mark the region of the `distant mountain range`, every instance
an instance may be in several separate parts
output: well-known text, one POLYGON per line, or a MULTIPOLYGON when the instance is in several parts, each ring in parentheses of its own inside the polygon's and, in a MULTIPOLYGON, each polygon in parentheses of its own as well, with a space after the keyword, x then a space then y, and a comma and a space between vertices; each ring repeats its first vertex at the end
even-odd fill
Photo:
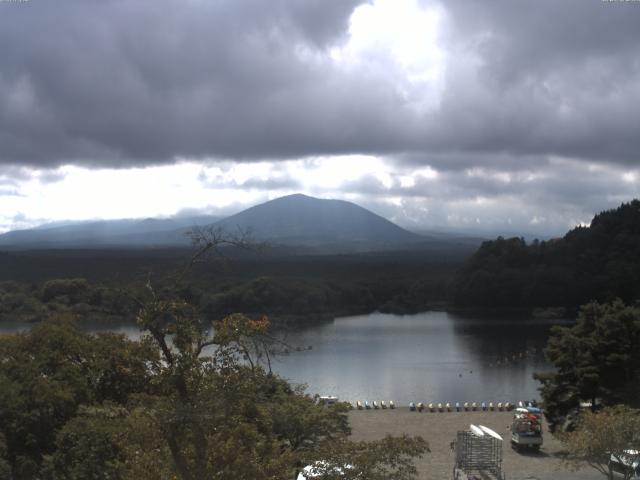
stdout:
MULTIPOLYGON (((295 194, 272 200, 252 207, 226 218, 207 216, 161 219, 98 221, 74 223, 57 226, 43 226, 32 229, 8 232, 0 236, 0 249, 88 248, 132 247, 137 248, 190 246, 190 240, 186 233, 195 226, 221 228, 226 231, 249 231, 252 239, 283 247, 300 247, 306 252, 326 253, 370 251, 394 249, 418 248, 425 243, 451 241, 451 236, 443 239, 443 235, 425 236, 410 232, 360 206, 350 202, 339 200, 319 199, 300 194, 295 194)), ((460 242, 476 247, 481 240, 459 237, 460 242)))
POLYGON ((181 217, 158 220, 154 218, 94 221, 71 223, 60 226, 42 226, 31 229, 11 231, 0 236, 0 248, 23 249, 128 247, 186 246, 190 243, 185 233, 195 226, 203 226, 212 224, 220 220, 220 217, 208 216, 181 217))

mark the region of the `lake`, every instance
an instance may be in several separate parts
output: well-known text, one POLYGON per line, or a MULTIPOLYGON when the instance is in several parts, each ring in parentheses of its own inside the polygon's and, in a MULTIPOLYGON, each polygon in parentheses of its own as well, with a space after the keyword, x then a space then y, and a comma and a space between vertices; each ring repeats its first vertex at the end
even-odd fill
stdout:
MULTIPOLYGON (((533 372, 550 370, 542 352, 552 325, 557 322, 523 319, 495 320, 463 317, 444 312, 426 312, 414 315, 372 314, 339 318, 332 322, 280 335, 291 345, 290 354, 278 356, 273 362, 273 370, 294 383, 306 383, 310 394, 333 395, 348 401, 394 400, 398 406, 410 402, 483 402, 514 401, 537 398, 538 383, 532 379, 533 372)), ((133 325, 112 329, 137 339, 141 333, 133 325)), ((1 324, 0 331, 13 331, 24 328, 24 324, 1 324)))
POLYGON ((296 352, 278 358, 274 364, 274 370, 295 383, 304 382, 308 384, 310 393, 335 396, 348 401, 394 400, 398 405, 405 405, 409 402, 452 402, 513 401, 538 398, 538 383, 532 377, 533 373, 550 369, 542 352, 553 322, 527 319, 493 320, 460 317, 444 312, 428 312, 404 316, 378 313, 336 319, 331 323, 288 334, 287 342, 294 346, 312 346, 311 350, 296 352))

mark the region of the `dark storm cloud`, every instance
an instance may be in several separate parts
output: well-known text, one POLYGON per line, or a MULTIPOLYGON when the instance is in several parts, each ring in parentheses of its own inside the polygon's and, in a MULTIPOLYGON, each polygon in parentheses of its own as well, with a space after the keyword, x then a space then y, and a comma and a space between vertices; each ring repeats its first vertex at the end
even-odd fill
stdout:
POLYGON ((533 155, 559 155, 636 164, 640 159, 640 136, 636 134, 640 125, 640 109, 635 108, 640 98, 640 58, 637 54, 640 48, 640 4, 631 2, 603 2, 599 0, 582 0, 523 2, 500 0, 489 2, 463 0, 444 4, 450 19, 449 45, 453 58, 441 107, 440 121, 432 131, 432 145, 451 150, 501 153, 512 156, 533 155))
POLYGON ((581 0, 515 2, 511 0, 442 2, 444 30, 439 37, 445 60, 444 83, 435 109, 418 113, 399 92, 397 82, 402 73, 390 68, 342 68, 329 58, 328 49, 347 40, 349 17, 361 0, 275 0, 134 2, 121 0, 85 1, 62 0, 0 3, 0 163, 50 167, 65 163, 121 167, 172 162, 176 157, 245 160, 291 158, 348 153, 387 154, 410 163, 429 164, 440 170, 463 169, 475 165, 511 171, 544 166, 552 155, 634 165, 640 160, 640 56, 640 3, 581 0))
MULTIPOLYGON (((542 79, 550 72, 587 61, 603 60, 608 63, 612 60, 621 77, 637 68, 637 64, 623 62, 615 63, 627 55, 629 59, 636 57, 638 43, 639 7, 631 2, 609 2, 598 0, 541 0, 534 2, 515 2, 507 0, 497 0, 483 3, 470 0, 458 0, 446 4, 457 33, 467 32, 457 38, 460 44, 466 44, 470 38, 476 43, 475 49, 482 55, 484 73, 506 86, 530 75, 542 79)), ((608 85, 593 77, 589 81, 603 87, 608 85)))
POLYGON ((306 154, 310 151, 341 150, 350 138, 348 134, 332 137, 339 119, 356 124, 362 106, 370 105, 381 92, 367 90, 349 102, 353 87, 329 76, 323 66, 301 60, 306 51, 322 48, 344 35, 350 13, 358 1, 268 2, 253 0, 235 2, 129 2, 109 0, 101 2, 62 1, 12 5, 2 4, 0 19, 0 115, 4 127, 0 133, 2 163, 55 164, 68 161, 123 166, 173 160, 173 156, 228 156, 232 157, 306 154))

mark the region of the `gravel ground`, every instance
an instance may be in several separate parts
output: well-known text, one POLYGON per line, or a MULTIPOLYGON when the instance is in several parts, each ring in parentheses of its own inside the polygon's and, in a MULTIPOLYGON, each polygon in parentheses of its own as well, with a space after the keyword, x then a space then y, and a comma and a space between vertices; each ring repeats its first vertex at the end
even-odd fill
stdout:
POLYGON ((561 459, 562 445, 545 430, 544 443, 539 452, 517 453, 510 447, 508 430, 512 417, 512 412, 460 412, 438 413, 412 412, 407 408, 400 408, 393 410, 353 410, 349 418, 352 429, 352 439, 357 440, 373 440, 383 438, 386 434, 397 435, 420 435, 429 442, 431 452, 416 461, 420 480, 451 480, 454 463, 454 454, 449 447, 458 430, 468 430, 470 424, 484 425, 498 432, 505 440, 503 448, 503 470, 508 480, 595 480, 604 478, 601 474, 588 467, 576 472, 571 472, 561 459))

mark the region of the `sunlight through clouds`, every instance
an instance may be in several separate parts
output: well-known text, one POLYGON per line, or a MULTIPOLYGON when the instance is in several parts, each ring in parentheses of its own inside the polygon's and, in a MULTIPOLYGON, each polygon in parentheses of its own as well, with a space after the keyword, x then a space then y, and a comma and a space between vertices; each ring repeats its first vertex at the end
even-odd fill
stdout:
POLYGON ((229 215, 256 204, 288 194, 303 193, 322 198, 335 198, 353 201, 409 228, 465 229, 474 226, 488 230, 510 229, 535 230, 542 233, 558 233, 588 220, 603 197, 614 206, 626 198, 640 193, 637 170, 606 167, 585 170, 582 163, 574 160, 557 158, 550 159, 547 168, 514 172, 479 167, 453 171, 440 171, 430 166, 406 164, 384 156, 362 155, 319 156, 294 160, 242 163, 220 160, 197 161, 184 159, 174 165, 124 169, 92 169, 68 165, 57 169, 13 172, 11 177, 0 175, 0 231, 34 226, 47 221, 165 217, 184 211, 229 215), (567 208, 569 198, 590 191, 587 204, 567 208))
POLYGON ((361 68, 368 69, 391 76, 398 93, 415 110, 419 112, 437 106, 444 84, 445 53, 439 44, 439 31, 444 15, 438 6, 423 7, 417 0, 376 0, 357 7, 351 16, 348 42, 343 46, 331 49, 330 56, 340 66, 347 68, 361 68))
POLYGON ((95 170, 72 166, 65 166, 58 169, 59 174, 64 175, 64 182, 41 183, 38 179, 40 172, 36 172, 31 179, 20 183, 18 190, 21 196, 0 198, 0 205, 4 211, 20 212, 29 219, 67 220, 137 218, 172 215, 184 208, 214 205, 219 208, 239 202, 250 202, 258 196, 249 192, 230 191, 227 187, 212 191, 199 187, 198 177, 201 172, 201 166, 195 163, 183 163, 175 165, 122 170, 108 169, 95 170))

